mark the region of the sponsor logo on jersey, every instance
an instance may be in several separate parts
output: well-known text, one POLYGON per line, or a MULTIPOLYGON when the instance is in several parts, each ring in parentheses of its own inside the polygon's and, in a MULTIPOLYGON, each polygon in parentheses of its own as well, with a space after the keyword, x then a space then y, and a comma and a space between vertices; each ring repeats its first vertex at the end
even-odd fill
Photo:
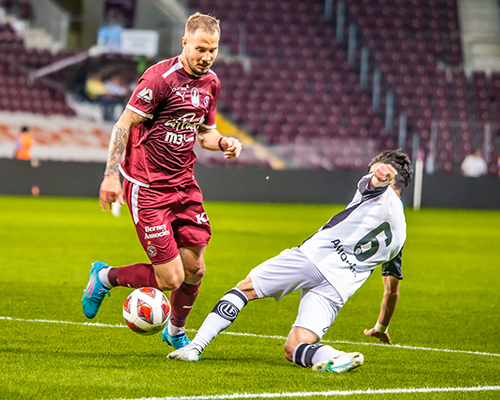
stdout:
POLYGON ((165 137, 165 141, 174 144, 181 146, 188 142, 194 142, 194 136, 188 134, 176 133, 175 131, 189 130, 196 133, 200 124, 204 122, 205 118, 203 115, 198 122, 195 122, 196 114, 194 113, 187 113, 181 117, 171 120, 165 121, 165 126, 173 129, 173 131, 168 131, 165 137))
POLYGON ((188 142, 194 142, 194 136, 189 136, 186 134, 178 134, 168 131, 165 137, 165 141, 169 143, 175 144, 181 146, 188 142))
POLYGON ((176 95, 179 95, 182 99, 184 102, 184 97, 186 93, 189 88, 189 85, 187 84, 184 86, 180 86, 172 89, 172 92, 176 93, 176 95))
POLYGON ((145 228, 145 239, 151 239, 165 236, 170 234, 169 229, 168 231, 165 224, 162 225, 152 226, 151 227, 147 226, 145 228))
POLYGON ((203 213, 196 215, 197 220, 197 224, 202 224, 208 222, 208 220, 209 220, 207 215, 206 212, 203 212, 203 213))
POLYGON ((137 94, 137 97, 148 103, 151 103, 153 97, 153 93, 151 89, 147 88, 144 88, 141 92, 137 94))
POLYGON ((191 101, 193 106, 195 107, 199 107, 200 103, 200 93, 198 89, 196 88, 192 88, 191 91, 191 101))
POLYGON ((348 257, 344 250, 344 248, 340 240, 338 239, 334 239, 336 240, 331 241, 333 248, 337 253, 342 261, 346 263, 349 268, 355 273, 354 268, 356 265, 355 263, 351 263, 348 259, 348 257))

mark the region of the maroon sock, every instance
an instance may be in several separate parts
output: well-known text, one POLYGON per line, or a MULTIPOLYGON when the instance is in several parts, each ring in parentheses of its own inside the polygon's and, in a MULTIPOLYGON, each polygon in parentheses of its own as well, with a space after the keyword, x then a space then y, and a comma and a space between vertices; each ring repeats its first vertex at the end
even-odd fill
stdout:
POLYGON ((147 287, 151 287, 159 289, 155 276, 155 272, 153 267, 151 264, 141 263, 131 265, 118 268, 110 268, 108 275, 108 280, 112 286, 119 286, 135 288, 147 287))
POLYGON ((171 306, 171 317, 170 321, 174 326, 181 327, 185 326, 186 319, 190 312, 198 294, 198 289, 201 284, 201 282, 195 285, 191 285, 184 283, 176 290, 171 292, 170 300, 171 306))

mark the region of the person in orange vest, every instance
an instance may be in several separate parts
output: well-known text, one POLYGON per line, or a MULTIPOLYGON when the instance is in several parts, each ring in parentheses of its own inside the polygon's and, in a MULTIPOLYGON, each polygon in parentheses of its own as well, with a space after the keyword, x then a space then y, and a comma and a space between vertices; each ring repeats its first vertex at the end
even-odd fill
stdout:
POLYGON ((34 140, 32 136, 29 132, 29 128, 27 126, 23 126, 19 135, 16 141, 15 148, 15 157, 18 159, 27 160, 31 160, 31 150, 34 140))

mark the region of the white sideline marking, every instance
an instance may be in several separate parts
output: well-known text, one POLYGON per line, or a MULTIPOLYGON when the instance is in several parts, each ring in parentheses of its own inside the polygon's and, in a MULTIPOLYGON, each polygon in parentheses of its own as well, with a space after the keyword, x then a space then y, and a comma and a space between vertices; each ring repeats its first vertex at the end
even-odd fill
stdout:
MULTIPOLYGON (((61 324, 90 326, 99 327, 122 328, 128 328, 125 324, 107 324, 91 322, 83 322, 63 321, 39 319, 26 319, 2 316, 0 316, 0 320, 5 320, 25 322, 50 323, 61 324)), ((443 352, 465 354, 500 357, 500 354, 483 352, 461 350, 443 349, 402 345, 395 344, 390 347, 394 348, 398 348, 412 350, 417 350, 443 352)), ((260 338, 286 340, 287 337, 271 335, 262 335, 247 333, 225 332, 221 332, 222 335, 243 336, 260 338)), ((336 340, 321 340, 325 343, 335 343, 368 346, 376 346, 389 347, 385 344, 379 343, 355 342, 336 340)), ((197 330, 191 329, 187 329, 188 332, 197 332, 197 330)))
POLYGON ((500 386, 484 386, 482 387, 460 387, 438 388, 410 388, 388 389, 375 389, 337 391, 339 390, 318 392, 291 392, 269 393, 257 393, 255 394, 249 393, 221 395, 194 396, 166 397, 140 398, 132 400, 213 400, 236 399, 269 398, 319 396, 345 396, 371 394, 392 394, 415 393, 450 392, 468 392, 491 391, 496 391, 500 390, 500 386))

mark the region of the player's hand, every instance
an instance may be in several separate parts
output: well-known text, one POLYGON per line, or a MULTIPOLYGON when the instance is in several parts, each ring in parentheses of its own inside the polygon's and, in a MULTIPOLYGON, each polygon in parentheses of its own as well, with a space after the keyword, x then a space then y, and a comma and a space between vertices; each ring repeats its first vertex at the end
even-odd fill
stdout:
POLYGON ((388 332, 382 333, 383 332, 379 332, 373 328, 369 330, 365 329, 364 332, 365 335, 370 336, 377 338, 382 342, 387 344, 392 345, 388 332))
POLYGON ((380 164, 373 173, 374 174, 371 180, 371 185, 374 187, 383 187, 389 185, 394 178, 397 174, 397 172, 395 168, 389 164, 380 164))
POLYGON ((100 196, 100 204, 103 211, 107 211, 107 206, 109 203, 109 208, 111 211, 111 204, 117 200, 122 206, 124 203, 122 186, 120 180, 119 175, 108 175, 110 176, 105 176, 101 184, 99 198, 100 196))
POLYGON ((229 159, 233 159, 239 157, 240 154, 242 149, 242 145, 240 141, 236 138, 230 137, 223 137, 221 141, 221 146, 224 150, 224 158, 229 159))

